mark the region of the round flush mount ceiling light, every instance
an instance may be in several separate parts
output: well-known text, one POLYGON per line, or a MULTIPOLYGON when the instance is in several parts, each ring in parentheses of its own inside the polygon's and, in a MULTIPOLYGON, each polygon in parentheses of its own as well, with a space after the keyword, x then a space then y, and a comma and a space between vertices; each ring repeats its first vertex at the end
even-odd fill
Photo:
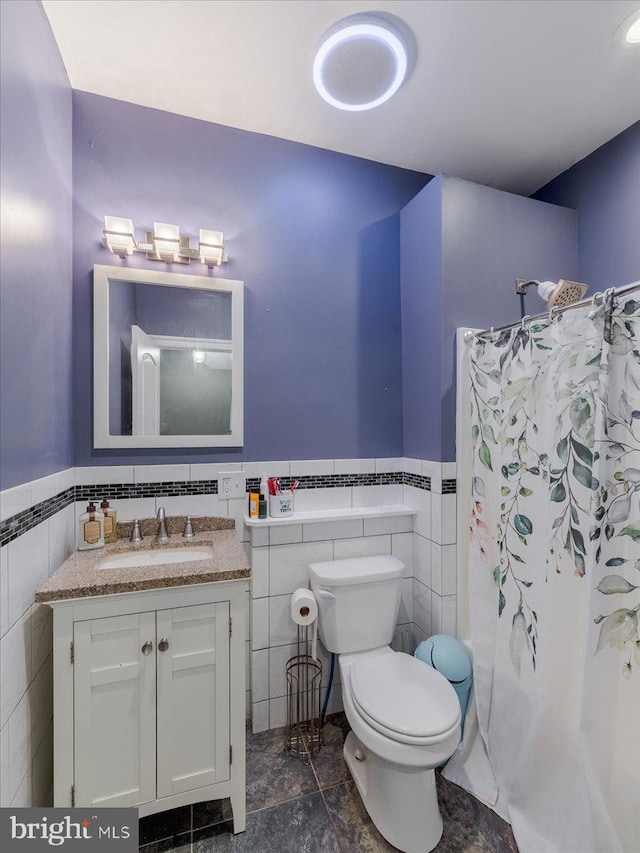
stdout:
POLYGON ((411 32, 404 22, 394 16, 378 14, 357 14, 339 21, 326 32, 320 41, 313 64, 313 80, 317 90, 324 100, 336 108, 349 111, 363 111, 372 109, 388 101, 398 90, 407 79, 412 69, 415 53, 414 42, 411 32))
POLYGON ((615 41, 620 45, 625 47, 640 45, 640 7, 625 19, 615 32, 615 41))

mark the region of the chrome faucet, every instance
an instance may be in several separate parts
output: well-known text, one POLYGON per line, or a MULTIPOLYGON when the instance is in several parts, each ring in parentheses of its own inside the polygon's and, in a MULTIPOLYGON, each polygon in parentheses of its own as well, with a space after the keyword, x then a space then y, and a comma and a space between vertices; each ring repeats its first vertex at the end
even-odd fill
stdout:
POLYGON ((169 535, 166 524, 166 516, 164 508, 160 507, 157 512, 158 529, 154 542, 158 544, 163 544, 169 541, 169 535))

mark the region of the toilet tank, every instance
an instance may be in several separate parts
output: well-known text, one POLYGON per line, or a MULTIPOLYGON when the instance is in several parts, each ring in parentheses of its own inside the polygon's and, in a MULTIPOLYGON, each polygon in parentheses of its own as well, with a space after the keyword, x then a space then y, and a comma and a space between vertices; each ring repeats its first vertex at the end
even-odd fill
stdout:
POLYGON ((319 635, 328 651, 341 654, 362 651, 387 645, 391 642, 397 618, 401 594, 401 582, 405 567, 401 561, 391 556, 374 556, 313 563, 309 565, 310 585, 318 602, 319 614, 319 635))

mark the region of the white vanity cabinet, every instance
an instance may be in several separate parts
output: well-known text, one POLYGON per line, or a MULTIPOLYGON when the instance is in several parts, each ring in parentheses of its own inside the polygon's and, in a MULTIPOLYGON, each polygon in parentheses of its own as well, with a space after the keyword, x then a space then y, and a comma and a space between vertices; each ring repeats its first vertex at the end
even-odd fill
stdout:
POLYGON ((194 802, 231 797, 235 833, 245 830, 245 631, 246 583, 245 579, 47 602, 54 608, 54 805, 59 806, 137 806, 141 816, 194 802))

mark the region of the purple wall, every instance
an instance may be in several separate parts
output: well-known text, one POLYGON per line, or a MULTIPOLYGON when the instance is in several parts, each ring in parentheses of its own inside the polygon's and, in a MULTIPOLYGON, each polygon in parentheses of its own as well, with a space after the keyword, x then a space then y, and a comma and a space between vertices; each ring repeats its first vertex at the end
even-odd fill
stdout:
POLYGON ((578 279, 590 285, 591 292, 624 285, 640 279, 640 121, 626 130, 542 188, 535 194, 535 198, 577 209, 578 218, 578 279))
POLYGON ((442 346, 441 332, 442 216, 442 176, 438 175, 401 211, 401 280, 404 456, 434 460, 440 459, 441 437, 441 420, 439 406, 442 346))
POLYGON ((4 2, 0 4, 1 24, 1 51, 0 138, 2 182, 2 231, 0 251, 0 382, 3 403, 0 408, 0 488, 8 488, 73 466, 71 366, 72 324, 72 95, 65 71, 43 9, 37 2, 4 2))
MULTIPOLYGON (((74 364, 76 465, 128 462, 232 460, 396 456, 403 453, 401 335, 399 269, 399 212, 426 183, 428 176, 270 137, 255 134, 74 91, 74 364), (138 229, 150 228, 154 220, 178 223, 183 233, 196 237, 200 226, 223 230, 231 261, 215 276, 245 280, 245 447, 241 450, 100 452, 92 449, 92 320, 91 277, 93 263, 122 263, 100 246, 104 214, 131 216, 138 229)), ((159 271, 164 267, 136 255, 126 263, 159 271)), ((195 263, 188 272, 204 275, 204 267, 195 263)))
MULTIPOLYGON (((442 461, 455 460, 455 330, 461 326, 485 328, 510 323, 520 317, 520 299, 515 292, 515 278, 571 278, 577 274, 576 212, 447 176, 437 176, 402 212, 402 292, 405 455, 442 461)), ((533 292, 525 298, 525 313, 538 314, 545 306, 533 292)))

